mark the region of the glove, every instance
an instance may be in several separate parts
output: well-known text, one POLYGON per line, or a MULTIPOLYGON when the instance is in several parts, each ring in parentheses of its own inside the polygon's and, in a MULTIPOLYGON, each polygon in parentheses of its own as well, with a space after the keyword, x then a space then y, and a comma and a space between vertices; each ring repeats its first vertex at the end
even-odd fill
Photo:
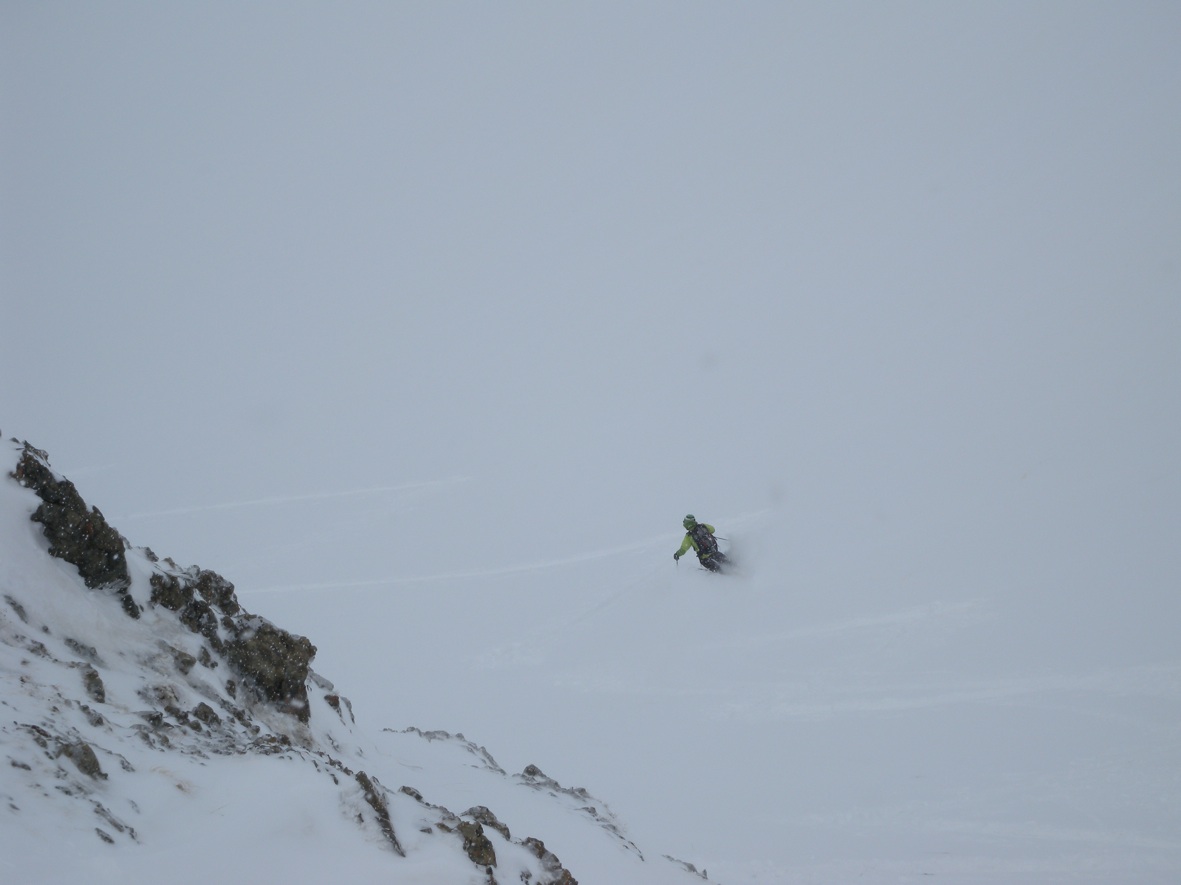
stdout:
POLYGON ((673 556, 674 557, 674 561, 679 561, 679 559, 681 555, 679 552, 675 552, 673 556))

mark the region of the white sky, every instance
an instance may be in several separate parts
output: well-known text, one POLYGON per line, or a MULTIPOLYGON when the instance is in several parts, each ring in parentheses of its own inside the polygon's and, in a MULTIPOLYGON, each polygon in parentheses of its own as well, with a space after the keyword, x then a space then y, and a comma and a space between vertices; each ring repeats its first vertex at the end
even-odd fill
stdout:
MULTIPOLYGON (((480 493, 479 515, 422 529, 456 548, 475 530, 493 533, 488 549, 565 555, 676 527, 684 510, 731 515, 782 504, 793 528, 887 522, 908 537, 957 542, 966 556, 1069 518, 1083 523, 1044 542, 1071 548, 1119 533, 1116 561, 1156 556, 1177 530, 1181 244, 1181 11, 1172 3, 1070 3, 424 4, 3 4, 0 8, 2 296, 0 428, 50 450, 56 465, 115 516, 466 478, 480 493), (1017 514, 1004 498, 1023 482, 1040 485, 1017 514)), ((244 518, 232 543, 222 527, 158 522, 133 534, 178 558, 224 569, 259 526, 244 518)), ((393 530, 375 517, 369 540, 393 530)))

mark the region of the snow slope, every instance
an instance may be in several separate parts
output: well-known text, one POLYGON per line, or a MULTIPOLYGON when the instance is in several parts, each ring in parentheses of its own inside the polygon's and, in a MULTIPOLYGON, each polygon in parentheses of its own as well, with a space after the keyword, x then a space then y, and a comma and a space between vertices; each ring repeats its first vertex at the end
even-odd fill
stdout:
MULTIPOLYGON (((315 711, 304 744, 255 758, 196 746, 170 754, 126 737, 179 648, 197 656, 193 635, 149 606, 142 623, 129 621, 115 602, 84 589, 71 566, 50 558, 31 514, 37 498, 8 478, 1 485, 5 716, 5 881, 63 881, 86 873, 102 881, 149 881, 161 856, 185 858, 181 881, 206 881, 210 875, 318 881, 339 873, 363 881, 474 881, 470 860, 421 832, 422 804, 402 792, 391 795, 391 816, 410 858, 394 859, 372 820, 364 838, 348 818, 363 809, 360 792, 329 781, 316 746, 395 791, 403 785, 448 810, 488 807, 517 839, 536 835, 581 882, 676 882, 696 879, 680 857, 722 883, 943 880, 967 882, 1172 882, 1181 868, 1181 669, 1167 617, 1127 617, 1128 596, 1075 604, 1069 586, 1016 588, 901 562, 886 534, 853 564, 815 533, 810 548, 783 533, 784 515, 773 510, 709 517, 727 537, 742 574, 720 577, 671 558, 677 533, 570 555, 430 573, 396 556, 385 579, 238 589, 246 607, 314 640, 317 662, 353 701, 356 727, 324 701, 333 685, 317 675, 309 684, 315 711), (93 743, 107 779, 91 785, 60 759, 36 761, 27 724, 42 721, 93 743), (105 703, 82 706, 81 672, 89 664, 102 673, 105 703), (49 652, 30 655, 34 638, 49 652)), ((480 510, 445 481, 413 505, 420 523, 480 510)), ((230 702, 199 666, 179 686, 181 708, 230 702)), ((516 868, 540 876, 536 859, 498 838, 501 876, 516 868)), ((263 710, 255 715, 265 736, 292 733, 294 722, 263 710)), ((141 603, 153 564, 135 550, 129 554, 141 603)), ((324 530, 348 523, 320 501, 324 530)))
POLYGON ((332 683, 312 671, 307 681, 310 715, 307 724, 250 692, 229 662, 153 598, 152 576, 186 572, 140 548, 127 551, 131 598, 144 609, 134 621, 109 589, 88 590, 74 566, 47 554, 48 542, 30 516, 42 502, 11 475, 21 447, 9 441, 0 488, 0 701, 5 713, 0 728, 1 874, 8 883, 160 881, 199 882, 223 881, 473 883, 570 881, 555 850, 560 844, 583 865, 582 881, 689 882, 704 878, 683 862, 641 851, 609 808, 585 790, 565 786, 533 766, 511 775, 487 751, 458 735, 409 729, 370 735, 356 728, 349 703, 336 693, 332 683))
MULTIPOLYGON (((732 540, 745 575, 723 579, 670 559, 680 537, 673 533, 631 545, 480 570, 426 574, 395 563, 387 580, 244 591, 244 597, 317 636, 321 652, 357 700, 358 716, 375 726, 408 721, 477 735, 511 769, 533 762, 562 772, 611 800, 635 840, 692 860, 722 882, 944 881, 1005 883, 1174 881, 1181 870, 1181 678, 1170 610, 1128 612, 1146 600, 1137 589, 1080 597, 1069 583, 1012 581, 954 570, 953 551, 933 546, 927 563, 908 562, 890 528, 878 529, 853 562, 843 554, 840 534, 815 528, 792 535, 787 514, 705 514, 732 540), (377 645, 388 679, 374 679, 370 650, 377 645)), ((448 493, 440 493, 442 510, 464 510, 448 493)), ((430 524, 433 512, 420 501, 414 515, 430 524)))
MULTIPOLYGON (((512 774, 534 765, 565 787, 586 787, 646 862, 593 818, 569 847, 563 833, 580 814, 543 813, 556 853, 583 881, 630 882, 667 852, 727 883, 1180 882, 1181 372, 1181 4, 911 3, 304 4, 257 0, 250 4, 0 4, 0 110, 6 123, 0 177, 0 427, 39 445, 130 540, 232 579, 243 604, 317 643, 315 666, 353 699, 368 770, 447 804, 512 808, 544 790, 482 791, 501 777, 481 761, 455 775, 471 739, 512 774), (688 509, 733 540, 746 577, 720 582, 671 560, 688 509), (466 735, 465 741, 419 739, 409 728, 466 735)), ((293 812, 244 796, 248 815, 165 788, 182 824, 212 834, 222 813, 246 828, 230 854, 252 866, 261 828, 311 874, 337 859, 296 838, 293 812)), ((23 849, 65 865, 47 809, 23 849)), ((115 858, 149 873, 146 845, 115 858)), ((165 820, 154 843, 189 851, 165 820)), ((50 685, 80 677, 36 659, 50 685)), ((192 765, 186 781, 232 790, 192 765)), ((357 877, 387 857, 349 856, 357 877)), ((33 776, 0 763, 4 787, 33 776)), ((55 626, 52 655, 75 663, 55 626)), ((543 831, 504 815, 514 836, 543 831)), ((306 825, 337 833, 335 814, 306 825)))

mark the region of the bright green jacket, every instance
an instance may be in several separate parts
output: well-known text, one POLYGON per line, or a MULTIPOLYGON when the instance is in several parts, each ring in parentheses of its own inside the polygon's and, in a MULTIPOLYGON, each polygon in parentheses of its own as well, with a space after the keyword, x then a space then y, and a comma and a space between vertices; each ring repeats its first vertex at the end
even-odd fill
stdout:
MULTIPOLYGON (((690 532, 686 532, 682 545, 673 558, 678 559, 688 551, 692 547, 700 556, 700 551, 695 540, 690 532)), ((697 523, 705 528, 713 535, 715 531, 713 526, 705 523, 697 523)))

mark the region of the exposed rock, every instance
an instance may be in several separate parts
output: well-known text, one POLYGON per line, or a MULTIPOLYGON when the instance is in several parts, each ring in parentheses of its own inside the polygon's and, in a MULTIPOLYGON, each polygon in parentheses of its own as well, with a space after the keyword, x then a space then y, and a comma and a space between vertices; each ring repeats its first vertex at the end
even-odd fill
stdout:
POLYGON ((67 647, 75 653, 84 658, 92 663, 101 663, 97 651, 93 646, 87 645, 67 636, 64 640, 67 647))
POLYGON ((197 658, 188 653, 170 646, 169 650, 172 654, 175 664, 182 675, 187 675, 197 663, 197 658))
POLYGON ((162 708, 174 707, 179 704, 179 697, 175 688, 168 684, 155 684, 142 687, 138 693, 141 698, 154 706, 162 708))
MULTIPOLYGON (((152 602, 177 613, 181 622, 192 631, 205 637, 214 651, 223 654, 235 672, 257 688, 262 697, 306 723, 310 718, 306 682, 316 650, 309 640, 281 629, 264 619, 244 612, 236 599, 233 584, 213 571, 194 568, 178 573, 156 573, 150 577, 152 602)), ((216 659, 203 646, 200 662, 211 668, 217 665, 216 659)), ((191 656, 187 655, 177 663, 185 674, 191 668, 191 656)), ((238 684, 227 680, 227 689, 232 697, 236 696, 238 684)))
POLYGON ((92 778, 105 780, 107 776, 102 770, 96 755, 91 746, 82 740, 77 742, 59 744, 59 754, 65 756, 71 760, 81 772, 92 778))
POLYGON ((291 748, 290 738, 282 734, 264 734, 252 741, 249 746, 249 751, 267 755, 276 755, 287 753, 291 748))
POLYGON ((405 853, 398 840, 391 820, 387 803, 373 780, 364 771, 358 771, 355 776, 355 780, 362 789, 364 798, 377 815, 378 823, 383 833, 397 854, 404 857, 405 853))
POLYGON ((23 606, 17 601, 10 596, 6 594, 3 598, 18 616, 22 623, 28 624, 28 619, 27 614, 23 606))
MULTIPOLYGON (((588 803, 594 799, 585 788, 565 788, 557 781, 547 775, 535 765, 529 764, 517 778, 523 784, 549 793, 554 796, 564 795, 582 803, 588 803)), ((577 809, 588 816, 620 842, 623 847, 632 852, 643 861, 644 855, 636 844, 627 838, 612 812, 604 806, 602 812, 595 805, 585 804, 577 809)))
POLYGON ((212 656, 208 647, 202 644, 198 656, 198 660, 201 665, 209 670, 217 667, 219 662, 212 656))
POLYGON ((496 867, 496 856, 494 846, 484 833, 482 826, 478 823, 473 821, 460 821, 456 828, 463 838, 463 847, 465 852, 472 861, 479 866, 490 867, 496 867))
POLYGON ((178 613, 193 598, 191 589, 182 584, 177 576, 157 573, 150 576, 151 594, 151 602, 156 605, 160 605, 178 613))
POLYGON ((25 443, 25 449, 12 475, 18 482, 37 493, 43 502, 30 518, 42 524, 44 534, 50 542, 49 553, 74 565, 89 589, 108 588, 119 595, 124 609, 129 616, 139 618, 140 609, 127 593, 131 583, 125 556, 126 546, 121 536, 110 526, 97 508, 88 508, 71 481, 57 479, 48 465, 45 453, 25 443))
POLYGON ((89 664, 82 665, 82 676, 84 688, 89 696, 97 703, 104 703, 106 699, 105 687, 99 674, 95 668, 89 664))
MULTIPOLYGON (((152 604, 172 610, 190 630, 205 637, 214 651, 224 654, 237 674, 257 688, 262 697, 307 723, 310 715, 305 682, 316 650, 309 640, 278 628, 262 618, 246 615, 237 601, 233 584, 213 571, 195 568, 182 571, 167 559, 174 572, 157 572, 149 577, 152 604), (222 630, 231 637, 224 640, 222 630)), ((126 565, 126 544, 95 507, 89 509, 71 482, 57 478, 49 467, 45 453, 26 444, 13 476, 23 485, 34 490, 43 501, 31 518, 41 523, 50 544, 50 553, 74 564, 90 589, 109 588, 119 594, 126 613, 137 618, 141 611, 128 592, 132 582, 126 565)), ((197 660, 190 654, 176 651, 175 660, 182 673, 187 675, 197 660)), ((216 666, 216 659, 203 647, 202 664, 216 666)), ((24 610, 10 598, 9 603, 24 621, 24 610)))
POLYGON ((325 701, 334 709, 343 722, 350 723, 355 723, 355 719, 350 700, 335 694, 324 695, 325 701), (348 720, 345 719, 345 709, 348 713, 348 720))
POLYGON ((200 599, 193 599, 179 612, 179 620, 194 633, 199 633, 215 644, 219 642, 218 633, 218 618, 210 604, 200 599))
POLYGON ((219 609, 226 615, 231 616, 236 615, 241 609, 234 592, 234 585, 217 573, 203 569, 198 571, 195 588, 203 600, 219 609))
POLYGON ((547 873, 546 885, 578 885, 577 881, 554 854, 546 848, 542 841, 532 837, 528 837, 522 843, 533 852, 541 862, 543 869, 547 873))
POLYGON ((207 703, 201 702, 192 711, 192 716, 208 725, 221 724, 221 717, 207 703))
POLYGON ((317 650, 308 639, 284 631, 262 618, 252 617, 236 638, 225 643, 225 655, 232 667, 241 675, 247 678, 262 692, 263 696, 306 723, 310 716, 306 684, 310 663, 317 650))
POLYGON ((511 840, 510 831, 507 825, 501 822, 491 810, 484 806, 475 806, 467 810, 463 816, 468 817, 480 824, 484 826, 488 826, 498 831, 507 840, 511 840))
POLYGON ((690 873, 705 881, 709 880, 706 870, 698 870, 694 864, 675 858, 669 855, 664 855, 665 859, 681 867, 690 873))
POLYGON ((120 820, 108 809, 100 803, 96 801, 94 803, 94 813, 100 818, 116 830, 120 834, 128 836, 132 841, 138 841, 138 837, 134 828, 126 824, 120 820))
POLYGON ((478 759, 482 767, 500 774, 506 774, 505 770, 499 765, 487 749, 466 739, 462 733, 452 734, 444 730, 435 730, 425 731, 412 726, 401 730, 389 729, 383 729, 392 733, 414 734, 428 741, 454 742, 461 746, 478 759))

